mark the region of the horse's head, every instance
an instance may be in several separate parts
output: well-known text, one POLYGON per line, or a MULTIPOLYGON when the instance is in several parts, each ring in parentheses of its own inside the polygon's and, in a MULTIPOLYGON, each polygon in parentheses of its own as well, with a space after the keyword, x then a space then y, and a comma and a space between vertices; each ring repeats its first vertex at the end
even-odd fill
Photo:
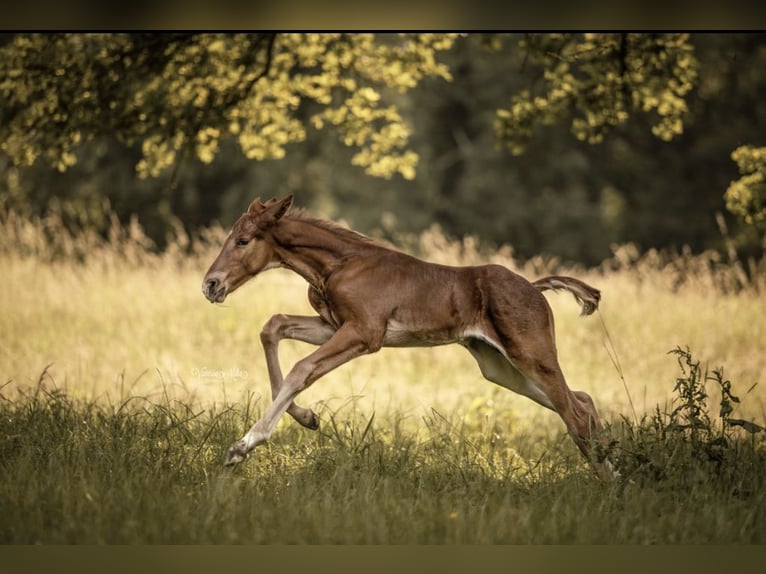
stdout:
POLYGON ((235 222, 218 255, 205 275, 202 285, 202 291, 206 298, 212 302, 223 302, 228 294, 262 271, 279 265, 280 261, 276 259, 274 244, 270 237, 269 231, 289 209, 294 196, 290 195, 280 200, 272 199, 263 204, 258 198, 252 202, 247 211, 235 222))

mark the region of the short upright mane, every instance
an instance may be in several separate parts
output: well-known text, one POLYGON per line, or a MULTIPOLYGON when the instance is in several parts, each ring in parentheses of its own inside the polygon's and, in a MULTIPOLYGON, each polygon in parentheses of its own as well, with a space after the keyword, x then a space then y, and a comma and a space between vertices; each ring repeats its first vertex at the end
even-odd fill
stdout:
POLYGON ((379 246, 384 246, 381 242, 337 223, 330 221, 310 216, 304 209, 300 208, 291 210, 285 217, 285 218, 304 222, 346 238, 379 246))

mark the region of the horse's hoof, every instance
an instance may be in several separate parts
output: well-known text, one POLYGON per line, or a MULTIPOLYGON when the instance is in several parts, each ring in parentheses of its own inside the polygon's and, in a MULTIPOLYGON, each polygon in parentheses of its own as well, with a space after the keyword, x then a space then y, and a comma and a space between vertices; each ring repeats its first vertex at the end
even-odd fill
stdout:
POLYGON ((226 460, 223 466, 230 467, 242 462, 247 458, 248 454, 245 450, 245 446, 243 441, 239 441, 229 448, 227 452, 226 460))
POLYGON ((317 414, 313 412, 310 414, 312 415, 310 421, 305 425, 307 429, 314 430, 318 430, 318 429, 320 425, 320 420, 317 414))

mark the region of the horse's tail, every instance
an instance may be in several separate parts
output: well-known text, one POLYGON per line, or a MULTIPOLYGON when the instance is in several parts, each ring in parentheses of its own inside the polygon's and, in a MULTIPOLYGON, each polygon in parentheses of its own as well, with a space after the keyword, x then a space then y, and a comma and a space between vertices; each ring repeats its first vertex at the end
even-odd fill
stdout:
POLYGON ((550 276, 536 280, 532 284, 542 291, 550 289, 555 291, 560 290, 570 291, 581 307, 581 316, 589 315, 593 313, 598 307, 601 296, 600 291, 577 279, 565 276, 550 276))

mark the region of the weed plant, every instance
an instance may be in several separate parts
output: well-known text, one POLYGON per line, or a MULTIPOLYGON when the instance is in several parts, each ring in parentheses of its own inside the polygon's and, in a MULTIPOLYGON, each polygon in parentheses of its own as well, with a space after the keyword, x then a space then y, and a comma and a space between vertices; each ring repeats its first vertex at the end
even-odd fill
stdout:
POLYGON ((754 488, 761 488, 761 478, 755 470, 764 455, 763 427, 754 422, 732 417, 740 398, 733 394, 731 381, 725 378, 722 366, 710 372, 694 359, 688 348, 677 347, 669 353, 676 356, 681 373, 674 387, 675 399, 669 412, 662 412, 658 406, 651 415, 646 415, 636 424, 625 418, 620 428, 621 441, 613 444, 621 472, 637 482, 649 481, 660 485, 671 479, 679 489, 692 489, 699 485, 710 486, 734 493, 752 493, 754 488), (720 394, 720 406, 717 417, 711 415, 708 403, 709 396, 706 385, 709 381, 720 394))

